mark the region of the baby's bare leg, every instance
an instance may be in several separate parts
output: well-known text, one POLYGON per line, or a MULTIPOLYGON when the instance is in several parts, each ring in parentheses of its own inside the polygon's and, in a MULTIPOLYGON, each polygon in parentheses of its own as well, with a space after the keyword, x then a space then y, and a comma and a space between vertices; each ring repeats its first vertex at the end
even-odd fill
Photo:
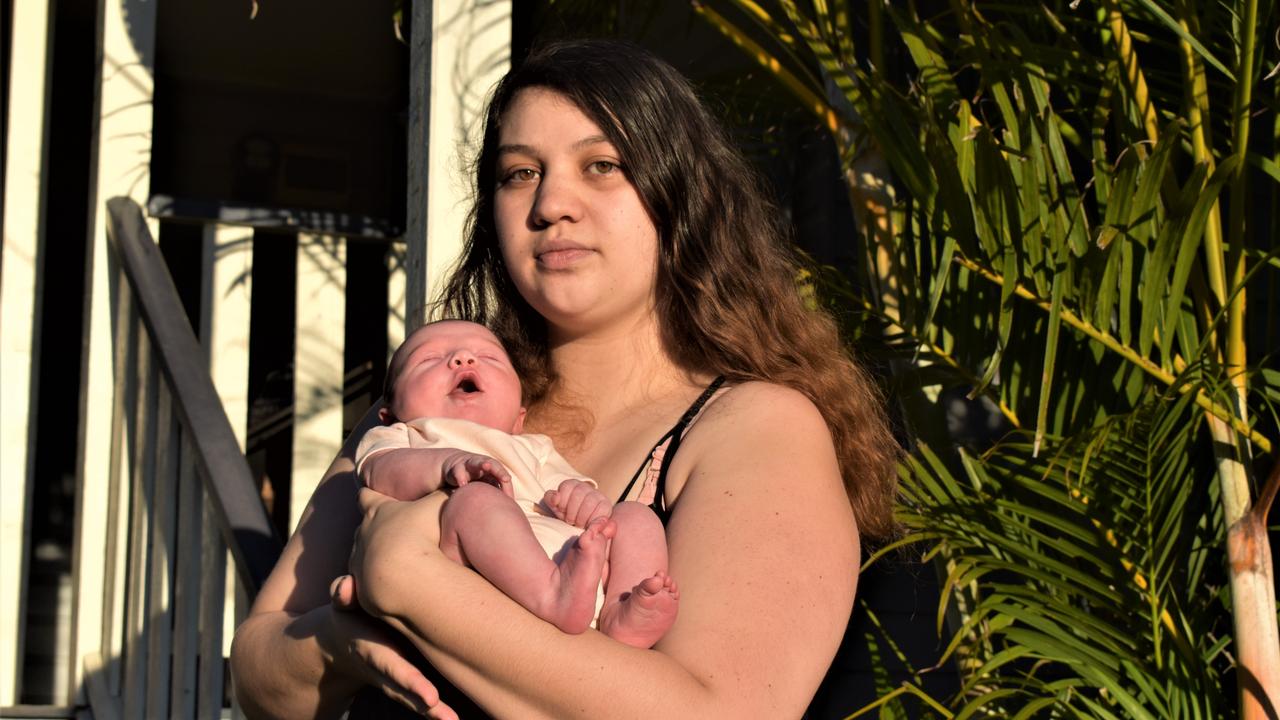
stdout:
POLYGON ((451 559, 474 568, 495 586, 539 617, 570 633, 580 633, 588 627, 594 615, 596 594, 610 539, 617 528, 608 518, 600 518, 586 529, 558 564, 549 559, 535 538, 526 517, 515 502, 495 487, 484 483, 470 483, 453 492, 441 515, 441 549, 451 559))
POLYGON ((635 502, 624 502, 613 507, 612 518, 618 527, 609 552, 609 572, 604 604, 598 622, 598 629, 621 642, 646 649, 656 643, 675 621, 679 594, 675 581, 667 575, 668 561, 665 533, 660 521, 649 507, 635 502))

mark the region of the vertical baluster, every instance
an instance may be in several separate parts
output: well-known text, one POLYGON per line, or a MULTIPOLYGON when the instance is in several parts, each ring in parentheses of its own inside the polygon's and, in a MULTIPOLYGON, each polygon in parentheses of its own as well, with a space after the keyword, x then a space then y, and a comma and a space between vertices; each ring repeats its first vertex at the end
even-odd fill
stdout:
POLYGON ((387 299, 387 356, 384 360, 389 364, 391 356, 404 340, 406 324, 405 316, 406 310, 406 248, 403 242, 396 241, 388 244, 385 259, 388 272, 387 299))
POLYGON ((203 348, 208 355, 210 375, 242 452, 245 446, 248 411, 248 389, 250 322, 252 295, 253 230, 249 228, 208 224, 203 229, 200 337, 203 348))
POLYGON ((169 717, 173 720, 188 720, 195 717, 199 644, 202 542, 201 488, 195 465, 194 449, 188 436, 189 430, 181 429, 178 487, 178 526, 181 530, 177 540, 173 617, 174 621, 173 678, 169 717))
POLYGON ((151 558, 149 574, 149 629, 147 657, 146 685, 147 689, 145 717, 158 719, 167 716, 170 687, 172 636, 172 594, 176 521, 177 484, 179 472, 178 418, 173 413, 171 393, 166 380, 161 378, 156 387, 157 395, 156 413, 154 497, 151 539, 151 558))
POLYGON ((108 253, 107 298, 112 310, 109 340, 113 349, 111 368, 113 377, 109 407, 107 472, 90 475, 81 474, 81 491, 77 498, 76 516, 79 527, 73 563, 76 596, 73 619, 76 654, 82 664, 76 668, 78 677, 82 672, 88 697, 77 695, 91 702, 96 713, 119 712, 121 617, 123 613, 123 516, 128 499, 125 466, 126 411, 132 411, 130 371, 138 327, 136 312, 123 270, 114 254, 108 253), (99 630, 96 638, 88 632, 93 629, 99 630))
MULTIPOLYGON (((202 293, 200 331, 202 346, 208 356, 210 375, 242 452, 246 443, 248 403, 249 344, 252 289, 253 230, 249 228, 212 224, 205 224, 202 235, 202 293)), ((224 605, 223 654, 229 654, 231 640, 241 615, 247 612, 247 602, 239 601, 237 593, 239 585, 230 557, 225 562, 226 574, 224 605)))
POLYGON ((295 418, 293 434, 292 477, 290 489, 290 531, 294 528, 311 495, 342 443, 343 422, 342 411, 344 371, 345 301, 345 239, 304 234, 298 237, 297 264, 294 398, 295 418))
POLYGON ((150 624, 149 589, 149 544, 153 512, 153 488, 155 483, 156 403, 159 373, 148 336, 142 331, 139 335, 137 359, 137 377, 138 388, 132 458, 129 524, 129 543, 125 630, 125 676, 124 715, 130 718, 144 718, 150 624))
MULTIPOLYGON (((132 295, 121 268, 116 264, 110 289, 116 311, 113 326, 114 358, 114 388, 108 471, 107 512, 103 553, 101 638, 99 645, 107 693, 112 697, 119 698, 122 687, 122 666, 128 519, 130 491, 129 474, 129 450, 134 432, 128 420, 135 416, 137 383, 134 368, 137 358, 137 348, 140 323, 132 295)), ((81 563, 81 568, 97 559, 91 556, 81 563)), ((93 553, 92 547, 82 546, 81 552, 93 553)), ((90 511, 79 514, 82 518, 95 514, 90 511)))
POLYGON ((197 717, 201 720, 220 720, 223 702, 223 634, 226 558, 226 549, 220 534, 220 527, 216 509, 205 488, 204 478, 200 477, 202 516, 201 525, 200 636, 200 664, 198 684, 197 717))
MULTIPOLYGON (((235 583, 235 618, 237 626, 247 618, 248 610, 251 604, 251 600, 243 583, 237 579, 235 583)), ((234 688, 233 676, 228 675, 227 686, 229 690, 229 695, 231 715, 231 720, 245 720, 245 715, 234 688)), ((229 552, 228 559, 229 564, 233 563, 229 552)), ((234 566, 230 569, 234 571, 234 566)))

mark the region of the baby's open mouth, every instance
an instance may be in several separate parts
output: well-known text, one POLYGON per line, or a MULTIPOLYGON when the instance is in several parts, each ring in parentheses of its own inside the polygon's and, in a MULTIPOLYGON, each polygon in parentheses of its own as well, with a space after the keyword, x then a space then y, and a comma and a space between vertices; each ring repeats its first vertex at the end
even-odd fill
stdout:
POLYGON ((469 375, 464 375, 455 387, 453 392, 459 392, 465 394, 480 392, 480 389, 473 376, 469 375))

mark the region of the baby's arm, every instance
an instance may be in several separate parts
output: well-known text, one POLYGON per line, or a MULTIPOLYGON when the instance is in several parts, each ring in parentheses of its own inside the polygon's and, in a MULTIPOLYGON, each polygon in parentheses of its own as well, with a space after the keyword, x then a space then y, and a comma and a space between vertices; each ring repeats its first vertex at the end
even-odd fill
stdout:
POLYGON ((496 486, 509 496, 513 495, 510 476, 501 463, 488 456, 450 448, 397 448, 378 451, 362 459, 358 473, 363 484, 378 492, 400 500, 415 500, 444 487, 460 487, 472 481, 482 481, 496 486))
POLYGON ((598 517, 609 517, 612 512, 613 503, 591 484, 578 479, 569 478, 562 481, 556 490, 547 491, 544 497, 544 502, 555 514, 557 518, 576 527, 585 529, 590 522, 598 517))

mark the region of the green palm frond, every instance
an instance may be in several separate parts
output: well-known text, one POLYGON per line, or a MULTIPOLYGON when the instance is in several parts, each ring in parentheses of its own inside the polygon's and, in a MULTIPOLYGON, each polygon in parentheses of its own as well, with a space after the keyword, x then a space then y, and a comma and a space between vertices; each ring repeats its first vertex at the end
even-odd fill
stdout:
POLYGON ((1244 643, 1223 603, 1239 601, 1223 558, 1228 527, 1248 520, 1249 477, 1275 464, 1280 378, 1272 355, 1280 252, 1272 246, 1280 198, 1280 102, 1275 79, 1258 79, 1280 59, 1268 35, 1278 16, 1274 0, 1112 0, 1017 3, 917 0, 863 4, 809 0, 722 0, 713 24, 730 37, 751 36, 761 66, 794 79, 797 97, 832 128, 855 199, 865 176, 858 162, 878 152, 899 194, 887 217, 861 217, 868 240, 865 291, 826 273, 816 277, 820 298, 844 317, 850 336, 877 350, 893 368, 892 389, 921 445, 903 468, 901 520, 946 572, 938 623, 964 679, 963 691, 949 703, 958 716, 1215 718, 1239 710, 1223 683, 1244 643), (1001 443, 968 449, 946 429, 942 393, 958 390, 989 404, 1007 435, 1001 443), (842 32, 864 8, 877 61, 871 62, 842 32), (892 40, 907 71, 880 58, 892 40))
POLYGON ((1148 399, 1132 414, 1112 417, 1078 438, 1049 440, 1038 458, 1031 458, 1029 435, 1015 435, 982 457, 960 462, 967 481, 960 481, 927 445, 904 474, 905 510, 900 518, 951 566, 946 587, 971 593, 972 608, 950 650, 977 667, 965 683, 960 713, 978 705, 1004 707, 1010 714, 1034 701, 1048 701, 1064 713, 1092 702, 1124 717, 1220 717, 1232 699, 1222 688, 1214 641, 1225 629, 1206 621, 1216 600, 1206 583, 1204 555, 1221 551, 1220 506, 1188 508, 1188 499, 1204 495, 1212 469, 1194 468, 1188 448, 1203 430, 1191 402, 1185 397, 1148 399), (1005 702, 986 696, 995 687, 1017 687, 1005 702), (1177 522, 1156 525, 1153 518, 1173 518, 1177 522))

